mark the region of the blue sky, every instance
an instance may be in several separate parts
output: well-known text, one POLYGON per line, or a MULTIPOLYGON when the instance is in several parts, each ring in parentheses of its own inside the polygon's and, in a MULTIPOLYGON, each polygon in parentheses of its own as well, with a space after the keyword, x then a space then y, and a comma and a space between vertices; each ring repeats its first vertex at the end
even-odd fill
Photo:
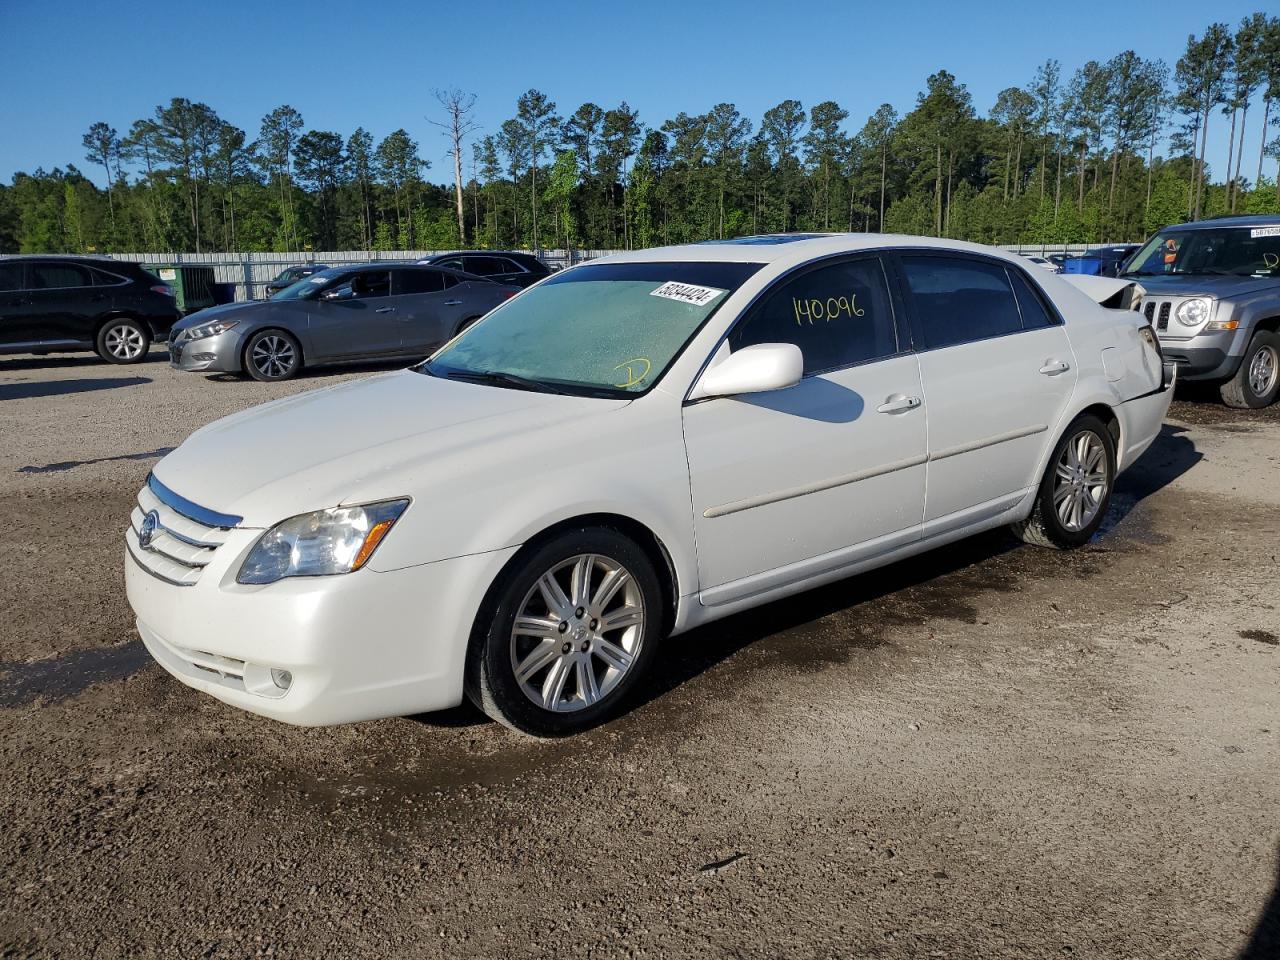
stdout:
MULTIPOLYGON (((0 0, 0 46, 8 82, 0 103, 0 180, 8 182, 15 171, 75 163, 92 176, 80 140, 90 123, 104 119, 121 132, 175 95, 203 101, 254 137, 262 115, 283 102, 299 109, 309 127, 348 134, 360 124, 379 138, 402 126, 420 143, 434 181, 450 180, 444 137, 425 118, 441 114, 432 89, 455 86, 478 94, 476 118, 490 133, 513 113, 516 97, 531 86, 546 92, 566 115, 587 99, 607 108, 624 99, 654 126, 682 110, 693 114, 727 100, 757 124, 763 111, 783 99, 797 98, 806 106, 832 98, 850 111, 853 132, 882 101, 908 111, 929 74, 944 67, 970 88, 977 110, 987 112, 1002 87, 1029 84, 1036 66, 1051 56, 1062 61, 1064 76, 1089 59, 1105 59, 1127 48, 1174 64, 1191 32, 1200 33, 1212 18, 1233 24, 1264 4, 1230 0, 1099 3, 785 2, 680 3, 650 2, 445 3, 378 0, 286 4, 173 0, 167 3, 0 0)), ((1219 172, 1226 164, 1225 119, 1214 113, 1210 160, 1219 172)), ((1245 146, 1245 170, 1253 176, 1259 141, 1259 108, 1245 146)))

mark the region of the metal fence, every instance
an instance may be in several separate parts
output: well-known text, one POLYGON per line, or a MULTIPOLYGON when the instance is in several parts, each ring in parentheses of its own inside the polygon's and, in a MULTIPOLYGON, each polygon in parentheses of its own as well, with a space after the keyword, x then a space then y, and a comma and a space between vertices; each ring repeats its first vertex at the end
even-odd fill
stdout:
MULTIPOLYGON (((414 262, 423 258, 453 251, 447 250, 349 251, 247 253, 112 253, 113 258, 154 266, 193 265, 213 267, 215 283, 235 284, 235 300, 240 301, 263 298, 265 285, 287 267, 311 263, 339 266, 371 262, 414 262)), ((539 252, 539 256, 554 270, 563 268, 613 252, 593 250, 551 250, 539 252)))
MULTIPOLYGON (((113 258, 155 266, 188 265, 204 265, 213 267, 215 283, 234 284, 234 300, 241 301, 263 298, 265 285, 287 267, 307 263, 318 263, 337 266, 375 261, 410 262, 453 250, 348 251, 244 253, 114 253, 113 258)), ((1080 255, 1087 249, 1113 244, 1024 244, 1000 245, 1003 250, 1019 254, 1046 256, 1050 254, 1080 255)), ((615 252, 611 250, 561 250, 541 250, 538 255, 553 269, 560 269, 615 252)))

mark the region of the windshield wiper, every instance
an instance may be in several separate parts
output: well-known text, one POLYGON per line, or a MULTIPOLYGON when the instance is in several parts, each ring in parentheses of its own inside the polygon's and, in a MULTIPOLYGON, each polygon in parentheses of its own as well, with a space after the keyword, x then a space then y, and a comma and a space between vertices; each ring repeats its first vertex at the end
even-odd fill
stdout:
POLYGON ((473 382, 514 387, 520 389, 565 395, 569 392, 546 382, 502 371, 485 371, 449 370, 441 374, 447 378, 473 382))

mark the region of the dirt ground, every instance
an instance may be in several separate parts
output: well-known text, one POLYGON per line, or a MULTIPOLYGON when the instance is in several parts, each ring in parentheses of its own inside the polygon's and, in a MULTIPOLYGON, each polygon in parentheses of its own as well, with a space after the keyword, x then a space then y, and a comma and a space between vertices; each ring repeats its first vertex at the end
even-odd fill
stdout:
POLYGON ((133 498, 153 462, 200 424, 260 400, 372 372, 369 367, 274 386, 177 374, 157 361, 122 370, 79 358, 0 358, 0 954, 4 957, 495 957, 1280 958, 1280 411, 1232 412, 1199 395, 1178 400, 1158 444, 1121 481, 1104 533, 1072 555, 1034 550, 998 532, 673 639, 633 710, 608 726, 571 741, 521 739, 470 710, 327 729, 299 730, 237 711, 184 687, 153 665, 135 636, 123 590, 121 533, 133 498))

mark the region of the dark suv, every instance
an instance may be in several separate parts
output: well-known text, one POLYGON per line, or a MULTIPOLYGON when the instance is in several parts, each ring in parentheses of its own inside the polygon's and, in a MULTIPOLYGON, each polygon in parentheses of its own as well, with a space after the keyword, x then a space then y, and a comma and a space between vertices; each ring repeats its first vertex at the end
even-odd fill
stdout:
POLYGON ((110 363, 135 363, 146 359, 152 340, 164 340, 180 314, 171 288, 138 264, 101 257, 25 256, 0 259, 0 353, 38 353, 93 350, 110 363))
POLYGON ((419 263, 445 267, 485 278, 497 283, 526 288, 550 275, 551 271, 539 258, 531 254, 511 251, 458 251, 453 253, 436 255, 419 261, 419 263))

